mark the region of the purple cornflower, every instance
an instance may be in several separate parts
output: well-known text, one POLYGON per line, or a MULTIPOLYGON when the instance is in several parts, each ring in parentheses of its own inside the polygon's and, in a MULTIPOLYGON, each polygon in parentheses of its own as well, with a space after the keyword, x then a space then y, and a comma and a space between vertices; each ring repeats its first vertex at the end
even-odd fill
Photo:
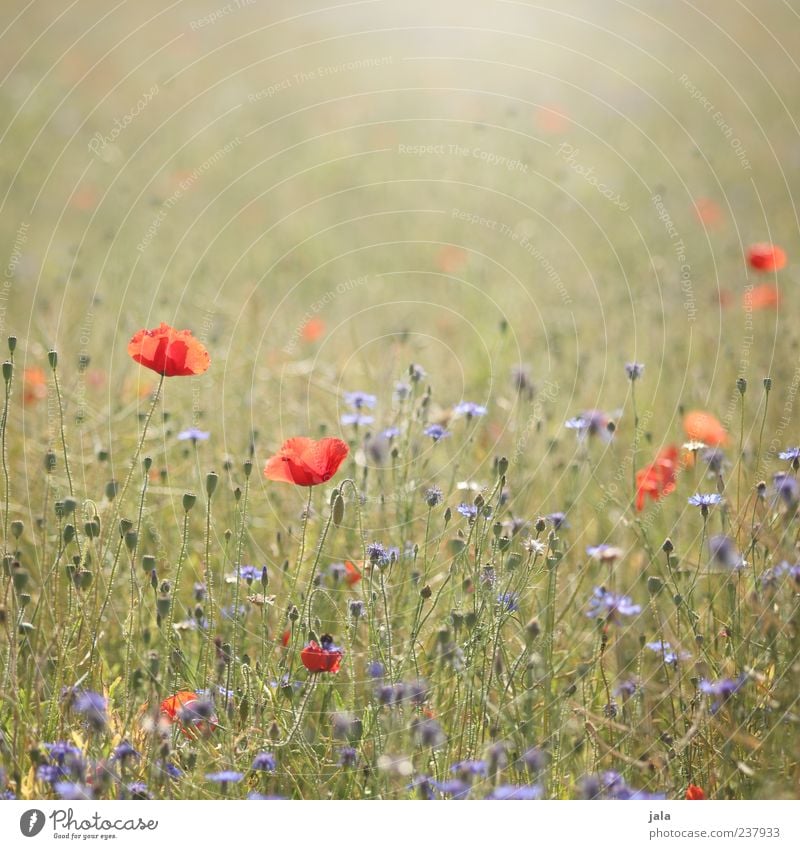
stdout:
POLYGON ((541 798, 543 794, 543 788, 538 785, 497 785, 485 798, 491 800, 533 800, 541 798))
POLYGON ((466 401, 461 401, 454 409, 454 414, 457 416, 464 416, 469 419, 482 416, 486 414, 487 408, 474 402, 466 401))
POLYGON ((274 772, 276 768, 276 759, 274 754, 270 752, 259 752, 254 758, 251 768, 254 770, 269 772, 274 772))
POLYGON ((478 509, 475 504, 461 503, 457 508, 457 512, 466 518, 471 522, 474 522, 478 514, 478 509))
MULTIPOLYGON (((238 569, 238 577, 246 581, 248 585, 251 585, 253 581, 260 579, 261 575, 261 569, 253 565, 241 565, 238 569)), ((234 574, 232 579, 236 580, 236 574, 234 574)))
POLYGON ((705 517, 708 513, 708 508, 719 504, 722 500, 721 494, 713 493, 704 494, 698 493, 688 498, 689 505, 700 507, 701 511, 705 517))
POLYGON ((139 752, 133 747, 129 741, 124 740, 115 747, 111 755, 111 761, 118 760, 124 763, 127 758, 132 758, 139 759, 141 756, 139 752))
POLYGON ((48 752, 49 757, 59 765, 63 765, 66 758, 81 758, 81 751, 74 745, 65 741, 57 741, 53 743, 45 743, 44 745, 48 752))
POLYGON ((797 480, 793 475, 783 472, 779 472, 773 475, 773 487, 776 495, 790 507, 796 505, 800 494, 800 485, 797 480))
POLYGON ((409 376, 412 382, 417 383, 424 379, 427 375, 426 371, 420 364, 411 364, 409 368, 409 376))
POLYGON ((586 615, 590 618, 602 618, 611 623, 618 623, 621 616, 632 616, 641 612, 641 606, 633 603, 629 597, 608 592, 604 587, 596 587, 590 600, 586 615))
POLYGON ((522 754, 519 760, 521 761, 529 772, 533 774, 538 774, 544 770, 548 761, 548 756, 545 751, 538 747, 532 747, 522 754))
POLYGON ((206 779, 212 782, 221 784, 224 788, 228 783, 237 783, 242 780, 244 776, 243 773, 231 770, 225 770, 205 775, 206 779))
POLYGON ((344 399, 346 404, 356 410, 366 409, 373 409, 377 402, 376 396, 360 391, 344 392, 344 399))
POLYGON ((54 789, 61 799, 70 801, 77 800, 89 800, 93 798, 92 792, 92 788, 80 783, 70 782, 55 782, 54 789))
POLYGON ((625 365, 625 371, 630 381, 635 381, 641 377, 645 368, 645 365, 641 363, 632 362, 625 365))
POLYGON ((562 528, 568 528, 569 526, 565 512, 556 511, 547 515, 545 519, 551 523, 556 531, 562 528))
POLYGON ((635 695, 639 686, 638 682, 632 678, 619 682, 613 691, 614 695, 622 696, 623 700, 630 698, 635 695))
POLYGON ((210 432, 203 431, 194 427, 181 431, 177 436, 177 440, 184 441, 190 440, 194 443, 207 440, 210 436, 210 432))
POLYGON ((400 381, 395 384, 394 393, 395 398, 399 401, 404 401, 411 395, 411 386, 407 383, 400 381))
POLYGON ((52 784, 58 781, 65 776, 65 772, 61 767, 50 764, 40 764, 36 771, 36 777, 41 781, 52 784))
POLYGON ((427 505, 432 508, 436 506, 442 502, 443 496, 442 490, 437 486, 432 486, 425 492, 425 500, 427 505))
POLYGON ((340 765, 346 768, 350 768, 355 766, 357 761, 357 751, 354 747, 346 746, 339 749, 339 761, 340 765))
POLYGON ((426 747, 437 747, 445 743, 447 738, 440 725, 436 720, 427 718, 415 718, 411 727, 414 736, 420 744, 426 747))
POLYGON ((84 715, 89 725, 98 730, 105 727, 107 720, 107 701, 101 694, 90 691, 82 691, 77 694, 73 707, 75 711, 84 715))
POLYGON ((374 421, 374 417, 357 413, 347 413, 342 415, 340 420, 342 425, 366 426, 372 424, 374 421))
POLYGON ((445 429, 441 424, 429 424, 424 430, 424 434, 432 438, 434 443, 450 436, 450 432, 445 429))
POLYGON ((788 460, 795 464, 800 464, 800 447, 791 447, 779 453, 779 458, 783 460, 788 460))
POLYGON ((166 775, 170 778, 176 780, 181 778, 183 774, 182 770, 170 762, 157 762, 156 767, 162 771, 166 775))
POLYGON ((680 660, 685 660, 691 657, 689 653, 678 650, 673 650, 669 642, 663 641, 653 641, 645 644, 645 647, 652 651, 661 655, 665 663, 674 665, 680 660))
POLYGON ((368 545, 366 549, 369 561, 373 564, 384 565, 388 565, 389 561, 389 554, 384 546, 379 542, 375 541, 368 545))
POLYGON ((715 474, 720 474, 725 463, 725 454, 719 447, 712 447, 704 450, 701 455, 702 460, 707 464, 710 471, 715 474))
POLYGON ((449 779, 441 782, 432 780, 431 784, 444 795, 450 796, 454 799, 466 799, 469 794, 471 788, 470 784, 460 779, 449 779))
POLYGON ((482 777, 488 775, 488 766, 486 761, 482 760, 465 760, 453 764, 450 768, 450 772, 455 774, 460 778, 464 780, 471 780, 476 776, 482 777))
POLYGON ((710 681, 706 679, 702 679, 699 683, 699 688, 702 693, 715 697, 715 701, 711 704, 711 713, 714 714, 730 699, 738 692, 747 681, 746 675, 742 675, 735 679, 731 679, 723 678, 716 681, 710 681))
POLYGON ((497 601, 501 608, 506 612, 516 612, 519 607, 519 594, 511 592, 505 592, 497 596, 497 601))
POLYGON ((384 429, 380 435, 384 440, 390 441, 400 435, 400 427, 393 426, 384 429))
POLYGON ((597 410, 588 410, 569 420, 564 425, 569 429, 577 430, 579 438, 583 438, 599 435, 607 441, 611 441, 612 435, 608 427, 610 420, 608 416, 604 412, 597 410))
POLYGON ((383 664, 377 660, 373 660, 368 663, 366 667, 367 675, 372 679, 376 679, 383 678, 385 671, 383 664))
POLYGON ((348 604, 348 609, 351 617, 354 619, 362 618, 365 614, 366 610, 364 601, 359 599, 355 600, 350 600, 348 604))
POLYGON ((624 553, 621 548, 602 543, 596 546, 589 546, 586 550, 587 554, 594 559, 602 563, 612 563, 621 557, 624 553))
POLYGON ((708 543, 709 551, 713 561, 727 569, 734 571, 744 568, 745 563, 738 551, 733 540, 729 537, 725 535, 714 535, 709 538, 708 543))
POLYGON ((129 793, 131 794, 131 798, 137 800, 143 800, 152 799, 152 796, 148 790, 146 783, 141 781, 130 783, 127 788, 129 793))
POLYGON ((182 723, 187 724, 197 724, 215 720, 215 710, 212 702, 201 698, 196 700, 187 702, 178 710, 178 716, 182 723))

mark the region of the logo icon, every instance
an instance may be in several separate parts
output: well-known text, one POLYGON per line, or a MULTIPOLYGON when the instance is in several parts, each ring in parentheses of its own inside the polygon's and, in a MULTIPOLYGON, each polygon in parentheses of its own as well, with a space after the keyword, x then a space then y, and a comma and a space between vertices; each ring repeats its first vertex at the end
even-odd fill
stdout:
POLYGON ((45 815, 41 810, 35 809, 31 809, 24 812, 20 819, 20 829, 23 835, 27 837, 33 837, 39 834, 42 830, 45 824, 45 815))

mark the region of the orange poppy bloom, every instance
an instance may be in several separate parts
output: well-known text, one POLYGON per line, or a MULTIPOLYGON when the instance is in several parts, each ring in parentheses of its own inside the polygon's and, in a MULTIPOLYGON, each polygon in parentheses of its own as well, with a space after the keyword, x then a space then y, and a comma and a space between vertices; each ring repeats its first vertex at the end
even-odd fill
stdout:
POLYGON ((676 485, 678 450, 676 446, 670 445, 660 451, 653 463, 636 472, 636 508, 638 512, 644 509, 647 496, 656 502, 673 491, 676 485))
POLYGON ((449 245, 442 248, 437 256, 436 263, 440 271, 451 274, 457 273, 464 269, 467 263, 468 255, 466 250, 457 246, 449 245))
POLYGON ((535 119, 538 129, 549 134, 560 134, 565 132, 568 128, 569 124, 569 120, 563 108, 557 105, 541 106, 535 111, 535 119))
POLYGON ((163 322, 154 330, 141 330, 136 333, 128 345, 128 353, 137 362, 166 377, 197 375, 204 373, 210 365, 210 358, 207 350, 192 334, 190 330, 177 330, 163 322))
POLYGON ((177 717, 179 712, 185 705, 198 700, 197 694, 192 691, 180 691, 175 694, 166 698, 161 702, 160 709, 161 714, 167 718, 170 722, 174 722, 177 717))
POLYGON ((304 341, 309 342, 317 341, 325 332, 325 323, 319 316, 314 316, 305 323, 302 329, 302 337, 304 341))
POLYGON ((721 208, 716 202, 709 198, 705 197, 699 197, 695 202, 695 211, 700 221, 704 224, 712 227, 717 225, 722 222, 723 214, 721 208))
POLYGON ((344 581, 349 586, 353 586, 362 580, 362 574, 351 561, 345 561, 344 565, 345 569, 344 581))
POLYGON ((743 307, 746 309, 758 310, 777 307, 780 301, 780 295, 777 287, 770 284, 762 284, 743 294, 743 307))
POLYGON ((36 366, 23 369, 23 403, 26 405, 35 403, 46 398, 47 394, 47 381, 45 373, 42 368, 36 366))
POLYGON ((197 693, 190 691, 180 691, 172 696, 166 698, 161 702, 160 709, 161 715, 171 724, 177 720, 180 724, 180 730, 187 738, 194 739, 199 735, 208 736, 218 725, 217 715, 206 715, 201 718, 199 709, 197 718, 192 717, 192 707, 200 701, 197 693), (182 715, 185 710, 186 714, 182 715))
POLYGON ((328 481, 337 471, 349 452, 349 446, 339 438, 327 437, 317 441, 307 437, 294 437, 285 441, 278 452, 267 461, 263 474, 270 480, 291 483, 301 486, 314 486, 328 481))
POLYGON ((778 246, 767 243, 758 243, 751 245, 747 252, 747 260, 751 267, 760 271, 777 271, 785 267, 787 260, 787 256, 784 250, 778 246))
POLYGON ((705 411, 691 411, 685 415, 683 422, 684 430, 688 439, 702 442, 711 447, 726 445, 728 441, 728 435, 721 423, 713 414, 705 411))
POLYGON ((319 644, 313 639, 301 650, 301 660, 306 669, 313 673, 327 672, 332 673, 338 672, 343 655, 343 651, 333 644, 333 638, 329 635, 322 635, 319 644))
POLYGON ((706 796, 701 787, 690 783, 687 788, 685 796, 686 800, 705 800, 706 796))

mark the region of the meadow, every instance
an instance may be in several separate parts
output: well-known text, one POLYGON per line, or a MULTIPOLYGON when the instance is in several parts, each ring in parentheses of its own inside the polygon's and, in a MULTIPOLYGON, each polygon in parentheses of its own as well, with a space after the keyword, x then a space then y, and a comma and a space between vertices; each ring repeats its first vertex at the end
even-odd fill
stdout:
POLYGON ((0 38, 0 347, 3 351, 0 619, 0 795, 9 799, 793 799, 800 788, 800 488, 798 254, 796 80, 800 30, 796 3, 440 2, 369 0, 328 7, 318 2, 9 3, 0 38))

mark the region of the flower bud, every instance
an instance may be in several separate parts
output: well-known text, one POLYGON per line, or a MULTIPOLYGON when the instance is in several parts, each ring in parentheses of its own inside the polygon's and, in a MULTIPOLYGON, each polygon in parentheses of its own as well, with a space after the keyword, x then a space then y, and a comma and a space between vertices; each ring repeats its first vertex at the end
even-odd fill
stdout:
POLYGON ((9 383, 12 377, 13 373, 13 364, 9 361, 4 361, 2 367, 3 377, 5 382, 9 383))

